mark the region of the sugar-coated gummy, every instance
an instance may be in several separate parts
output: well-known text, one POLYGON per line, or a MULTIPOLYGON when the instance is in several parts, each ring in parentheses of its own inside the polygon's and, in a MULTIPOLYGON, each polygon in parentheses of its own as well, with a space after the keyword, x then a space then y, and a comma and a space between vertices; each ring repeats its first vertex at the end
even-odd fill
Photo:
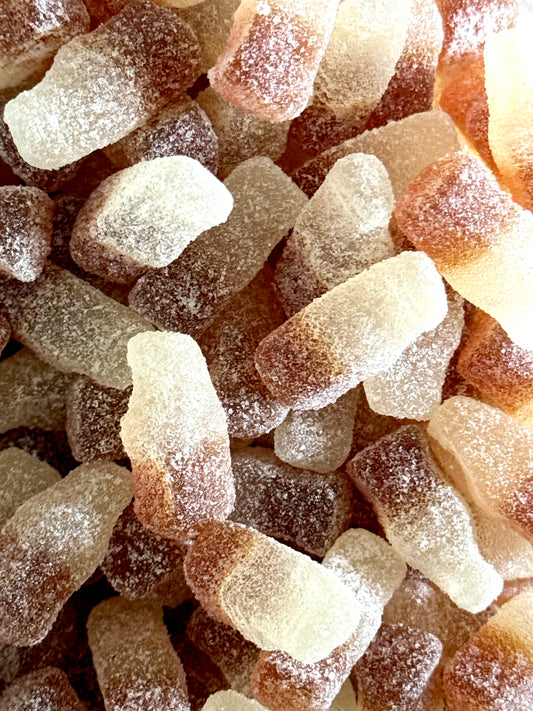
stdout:
POLYGON ((133 374, 133 389, 127 411, 121 422, 121 437, 132 466, 135 482, 135 512, 141 522, 154 533, 177 540, 186 540, 195 535, 202 523, 211 519, 225 519, 232 510, 235 495, 225 414, 211 382, 205 361, 197 344, 190 336, 177 333, 157 332, 140 334, 128 342, 128 358, 133 374))

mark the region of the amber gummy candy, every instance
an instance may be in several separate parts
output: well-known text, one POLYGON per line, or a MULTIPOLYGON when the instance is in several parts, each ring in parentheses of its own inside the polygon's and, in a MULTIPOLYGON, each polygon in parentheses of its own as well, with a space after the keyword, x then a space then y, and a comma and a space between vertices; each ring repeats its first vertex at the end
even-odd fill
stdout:
POLYGON ((199 45, 191 28, 172 11, 159 6, 150 0, 132 0, 115 16, 92 32, 73 39, 58 52, 52 67, 43 80, 30 91, 23 92, 6 105, 4 116, 20 154, 31 166, 48 169, 57 169, 123 137, 149 119, 171 99, 194 83, 198 70, 199 45))
POLYGON ((354 422, 359 396, 357 390, 350 390, 335 402, 318 410, 291 411, 274 432, 274 446, 276 454, 280 459, 289 464, 323 474, 341 467, 350 453, 353 437, 354 422))
POLYGON ((531 34, 533 27, 533 13, 526 22, 520 23, 514 28, 488 38, 484 54, 486 85, 489 110, 488 135, 489 144, 503 181, 510 190, 515 200, 528 210, 533 209, 533 142, 531 135, 533 88, 533 73, 531 65, 531 34))
POLYGON ((206 73, 216 62, 220 54, 224 51, 233 23, 233 16, 240 4, 240 0, 203 0, 203 2, 188 8, 179 9, 179 14, 194 30, 200 46, 200 73, 206 73))
POLYGON ((452 287, 468 300, 494 317, 518 346, 525 348, 533 348, 533 330, 531 316, 533 305, 533 285, 530 277, 533 266, 533 216, 514 202, 508 194, 501 189, 495 177, 479 159, 466 153, 458 152, 438 160, 426 168, 411 183, 396 208, 395 215, 399 227, 416 248, 425 251, 435 262, 439 270, 452 287))
POLYGON ((132 311, 66 270, 49 263, 42 274, 33 282, 26 284, 13 280, 3 282, 0 294, 0 299, 11 324, 15 338, 29 347, 43 360, 64 372, 88 375, 103 386, 125 389, 131 384, 131 371, 127 363, 127 343, 135 334, 152 330, 151 325, 132 311))
POLYGON ((231 511, 234 501, 234 488, 225 415, 209 377, 205 361, 198 346, 191 337, 184 334, 158 332, 139 335, 128 342, 128 360, 133 372, 133 390, 127 411, 122 420, 121 435, 127 454, 131 460, 135 483, 135 511, 141 523, 155 533, 177 540, 186 540, 195 534, 200 524, 210 519, 225 519, 231 511))
POLYGON ((36 494, 54 484, 61 479, 59 472, 51 466, 28 453, 16 447, 10 447, 0 452, 0 528, 13 515, 19 506, 36 494))
POLYGON ((428 420, 434 407, 441 402, 443 389, 450 360, 460 342, 464 324, 464 310, 462 297, 451 290, 448 296, 448 311, 444 319, 437 327, 422 334, 411 344, 389 368, 364 382, 365 394, 372 409, 384 415, 391 415, 398 418, 409 418, 419 420, 428 420))
POLYGON ((354 630, 359 618, 359 608, 351 590, 333 573, 304 555, 254 530, 234 523, 212 521, 203 525, 185 560, 185 571, 187 582, 206 611, 216 619, 237 628, 244 637, 263 649, 282 649, 303 661, 313 662, 324 657, 347 639, 354 630))
POLYGON ((388 174, 382 163, 372 155, 355 153, 337 161, 320 187, 298 216, 294 228, 276 268, 276 281, 286 313, 291 316, 319 296, 373 264, 394 255, 395 251, 388 227, 394 205, 394 198, 388 174))
POLYGON ((492 34, 497 34, 506 29, 513 26, 517 19, 520 0, 459 0, 437 0, 437 5, 442 16, 444 33, 443 49, 440 58, 440 73, 445 78, 454 74, 457 70, 474 61, 482 55, 485 43, 492 34))
POLYGON ((204 233, 189 245, 175 262, 165 268, 150 270, 139 279, 129 295, 129 304, 159 328, 187 333, 196 338, 208 327, 234 294, 244 288, 260 271, 274 246, 281 240, 292 226, 306 202, 306 197, 286 174, 267 157, 257 157, 241 162, 223 182, 233 196, 234 206, 226 222, 204 233))
POLYGON ((458 650, 445 669, 443 680, 447 704, 451 711, 462 711, 473 708, 483 711, 523 711, 533 705, 533 594, 524 591, 503 605, 495 615, 458 650))
POLYGON ((22 426, 35 427, 51 430, 64 428, 66 413, 65 402, 69 388, 73 381, 73 376, 59 371, 37 358, 31 350, 24 348, 0 362, 0 433, 22 426))
POLYGON ((488 315, 479 311, 469 325, 469 336, 460 353, 457 368, 461 376, 478 390, 483 396, 509 414, 515 416, 526 424, 533 423, 533 351, 521 349, 512 342, 498 323, 488 315))
POLYGON ((363 654, 380 627, 383 607, 405 576, 406 566, 401 558, 386 541, 363 529, 350 529, 337 539, 324 558, 323 565, 334 572, 353 592, 361 609, 361 617, 354 632, 347 641, 333 650, 327 657, 312 664, 305 664, 282 652, 263 653, 256 664, 252 677, 252 687, 255 697, 273 711, 328 711, 333 700, 340 690, 354 665, 363 654))
POLYGON ((404 46, 386 90, 370 117, 366 126, 367 130, 385 125, 391 121, 397 121, 416 113, 428 111, 432 108, 438 58, 442 47, 443 35, 441 16, 433 0, 412 0, 410 17, 404 46))
POLYGON ((131 394, 131 388, 123 390, 101 386, 90 379, 82 377, 75 380, 69 389, 67 399, 67 417, 66 428, 70 447, 75 458, 81 462, 92 461, 100 459, 113 460, 121 459, 126 456, 120 435, 120 420, 126 412, 131 394))
POLYGON ((106 707, 110 709, 135 709, 139 711, 190 711, 185 671, 177 654, 171 644, 163 619, 162 605, 153 601, 129 601, 119 597, 103 601, 91 611, 87 624, 89 643, 100 687, 106 707))
POLYGON ((387 0, 377 3, 370 0, 343 0, 339 6, 334 26, 325 54, 318 71, 314 91, 314 101, 332 110, 337 118, 346 118, 356 127, 362 127, 384 93, 391 78, 405 42, 410 15, 410 0, 387 0))
POLYGON ((339 0, 269 0, 265 3, 261 0, 243 0, 235 14, 233 26, 225 49, 208 75, 213 88, 225 98, 257 117, 275 122, 293 118, 303 111, 312 92, 314 80, 332 31, 339 0))
POLYGON ((348 139, 305 163, 293 175, 294 180, 307 195, 312 196, 321 184, 336 161, 353 153, 363 153, 375 155, 384 165, 388 173, 396 200, 401 197, 410 181, 418 175, 422 169, 440 157, 459 149, 457 131, 450 117, 440 110, 435 110, 413 115, 398 121, 392 121, 386 125, 363 133, 355 138, 348 139))
POLYGON ((187 627, 187 636, 198 648, 207 654, 222 671, 230 687, 234 690, 251 697, 250 680, 251 674, 260 652, 256 645, 248 641, 236 630, 229 626, 215 620, 206 613, 202 607, 198 607, 190 617, 187 627))
POLYGON ((197 96, 196 100, 208 116, 218 139, 220 161, 219 176, 222 180, 243 161, 258 156, 266 156, 275 161, 282 155, 286 147, 289 122, 273 123, 259 119, 249 114, 241 108, 225 100, 209 86, 197 96))

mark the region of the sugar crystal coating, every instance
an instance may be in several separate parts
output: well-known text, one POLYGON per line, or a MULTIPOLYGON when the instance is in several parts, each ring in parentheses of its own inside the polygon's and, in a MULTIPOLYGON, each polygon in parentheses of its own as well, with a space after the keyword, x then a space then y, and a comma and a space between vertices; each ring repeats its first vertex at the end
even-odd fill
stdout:
POLYGON ((129 502, 133 493, 131 473, 113 463, 82 464, 65 478, 34 496, 19 507, 0 532, 1 549, 0 564, 2 583, 0 590, 0 641, 18 645, 31 645, 40 642, 50 630, 58 614, 70 595, 85 582, 104 558, 113 527, 121 512, 129 502))
POLYGON ((58 52, 53 65, 43 80, 34 88, 20 94, 6 105, 4 116, 20 154, 29 164, 39 168, 57 169, 121 138, 148 120, 171 98, 194 82, 198 69, 199 46, 192 29, 172 11, 162 8, 148 0, 132 0, 115 16, 92 32, 73 39, 58 52))
POLYGON ((349 278, 354 276, 373 264, 394 255, 395 251, 388 227, 394 205, 394 197, 386 169, 375 156, 355 153, 336 162, 317 191, 299 215, 281 258, 276 267, 276 281, 286 313, 292 315, 316 298, 349 278))
POLYGON ((37 671, 31 672, 15 680, 0 698, 0 711, 85 711, 86 707, 80 700, 70 683, 66 675, 62 670, 52 667, 46 667, 37 671))
POLYGON ((282 460, 295 467, 300 467, 322 473, 330 472, 342 466, 348 457, 352 444, 355 415, 359 397, 355 390, 350 390, 335 402, 318 410, 300 411, 291 411, 282 423, 276 427, 274 435, 274 444, 276 455, 282 460))
POLYGON ((347 471, 376 509, 389 541, 405 558, 408 563, 426 575, 450 596, 457 605, 471 612, 479 612, 489 605, 501 591, 504 582, 496 572, 482 557, 475 540, 470 513, 465 502, 445 480, 431 456, 424 431, 418 425, 406 425, 362 451, 349 463, 347 471))
POLYGON ((48 263, 41 277, 29 284, 11 281, 3 283, 0 299, 12 325, 14 337, 32 349, 40 358, 66 373, 74 372, 87 375, 102 385, 122 389, 131 385, 131 371, 127 363, 127 344, 130 338, 139 333, 152 330, 150 324, 133 312, 67 271, 48 263))
POLYGON ((414 711, 419 708, 417 704, 441 656, 442 644, 436 636, 428 632, 399 625, 383 625, 365 654, 355 666, 352 677, 356 682, 358 705, 359 711, 414 711))
POLYGON ((99 385, 90 379, 82 377, 75 380, 69 390, 67 398, 67 420, 66 427, 69 443, 75 458, 81 462, 103 459, 115 460, 126 457, 120 434, 120 421, 127 409, 132 389, 120 390, 99 385))
POLYGON ((475 157, 461 151, 438 160, 426 168, 413 180, 396 208, 395 215, 400 228, 417 248, 426 251, 435 261, 440 271, 453 288, 471 302, 497 319, 514 342, 524 348, 533 348, 533 332, 530 316, 533 305, 533 285, 531 278, 533 267, 533 217, 530 212, 521 209, 499 185, 494 175, 475 157))
POLYGON ((289 126, 289 122, 273 123, 256 118, 237 106, 225 100, 210 87, 198 94, 197 101, 208 116, 218 137, 220 161, 219 178, 224 179, 241 162, 250 158, 260 156, 270 157, 273 161, 277 160, 285 150, 289 126))
POLYGON ((334 147, 307 162, 294 173, 294 180, 307 195, 313 195, 321 184, 336 161, 353 153, 365 153, 375 155, 387 169, 395 197, 400 198, 411 180, 417 176, 423 168, 438 158, 459 149, 457 133, 452 121, 443 111, 435 110, 413 115, 399 121, 392 121, 385 126, 365 132, 334 147))
POLYGON ((117 592, 126 598, 132 600, 143 598, 155 599, 170 607, 176 607, 192 596, 185 582, 183 570, 183 562, 186 551, 185 547, 155 534, 143 527, 134 514, 133 505, 129 505, 122 513, 113 530, 106 556, 101 567, 108 580, 117 592))
POLYGON ((272 285, 273 271, 267 264, 243 290, 234 295, 215 320, 200 337, 199 344, 206 359, 211 379, 225 412, 230 436, 243 438, 256 437, 271 431, 284 420, 289 409, 273 396, 260 379, 254 363, 254 353, 261 340, 285 320, 285 314, 272 285))
POLYGON ((498 409, 470 398, 457 396, 448 399, 433 412, 428 429, 429 436, 439 445, 436 451, 442 466, 459 490, 464 489, 477 505, 489 515, 503 520, 524 537, 533 543, 533 509, 532 498, 533 476, 533 433, 517 420, 498 409))
POLYGON ((382 539, 363 529, 350 529, 337 539, 324 558, 323 565, 332 570, 354 592, 362 613, 355 631, 346 642, 332 651, 328 657, 313 664, 299 662, 283 652, 262 653, 252 675, 252 687, 255 697, 273 711, 327 711, 357 661, 365 651, 380 626, 383 607, 405 576, 406 566, 400 556, 382 539))
POLYGON ((16 447, 11 447, 0 452, 0 528, 13 515, 19 506, 36 494, 60 480, 59 472, 46 463, 16 447))
POLYGON ((356 125, 363 126, 385 91, 404 46, 410 15, 411 0, 387 0, 377 3, 372 0, 344 0, 340 5, 329 42, 319 68, 315 84, 314 101, 330 108, 339 116, 344 116, 356 125), (383 42, 383 36, 388 40, 383 42))
POLYGON ((503 410, 529 425, 533 424, 533 351, 520 348, 510 340, 506 333, 494 319, 482 312, 478 312, 469 325, 469 337, 461 349, 457 366, 458 372, 486 398, 503 410))
POLYGON ((171 643, 164 623, 162 605, 153 601, 129 601, 120 597, 103 601, 91 611, 87 625, 90 646, 100 688, 107 708, 144 711, 191 711, 188 700, 186 676, 182 664, 171 643))
POLYGON ((199 161, 202 165, 217 175, 219 160, 218 138, 207 115, 197 102, 183 96, 178 100, 169 104, 152 119, 116 143, 106 147, 103 153, 119 168, 125 168, 141 161, 177 155, 184 155, 199 161))
POLYGON ((213 88, 225 98, 259 118, 275 122, 293 118, 304 109, 311 94, 314 80, 331 34, 339 0, 243 0, 235 14, 233 26, 225 49, 208 75, 213 88))
POLYGON ((256 366, 267 387, 284 403, 296 409, 318 409, 334 401, 361 381, 391 365, 406 347, 423 332, 434 327, 443 319, 446 312, 446 299, 443 284, 431 260, 421 253, 407 252, 374 265, 336 287, 311 303, 264 339, 256 350, 256 366))
POLYGON ((148 272, 140 278, 130 293, 130 305, 159 328, 182 331, 197 338, 227 303, 231 296, 245 287, 261 269, 272 249, 285 235, 292 226, 307 199, 287 175, 268 158, 258 157, 242 162, 223 182, 235 200, 233 210, 225 223, 206 232, 187 247, 180 257, 168 267, 148 272))
POLYGON ((78 214, 71 237, 70 250, 74 261, 85 270, 115 281, 125 281, 137 277, 149 268, 164 267, 178 258, 188 244, 205 231, 226 221, 232 209, 233 200, 227 188, 198 161, 186 156, 172 156, 143 161, 112 175, 93 192, 78 214))
POLYGON ((51 248, 52 223, 54 208, 52 200, 43 192, 37 188, 13 186, 1 186, 0 191, 0 272, 25 282, 32 281, 42 272, 51 248))
POLYGON ((533 72, 531 64, 531 50, 530 41, 533 22, 533 16, 530 21, 496 35, 488 37, 484 53, 485 81, 489 107, 489 142, 492 153, 504 182, 511 191, 515 200, 528 209, 533 208, 533 141, 530 134, 530 128, 533 117, 531 105, 533 97, 533 72))
POLYGON ((206 613, 202 607, 198 607, 190 617, 187 627, 187 636, 199 649, 208 654, 222 671, 228 683, 232 689, 247 696, 251 697, 250 680, 251 674, 260 652, 256 645, 244 639, 238 631, 231 627, 215 620, 206 613))
POLYGON ((172 539, 185 540, 194 535, 201 523, 210 519, 224 519, 230 514, 234 501, 234 489, 225 414, 210 379, 205 361, 198 346, 191 337, 181 333, 141 333, 128 343, 128 360, 133 372, 133 391, 121 427, 122 442, 130 459, 135 480, 135 511, 141 523, 155 533, 172 539))
POLYGON ((51 430, 63 428, 65 423, 65 403, 68 390, 73 381, 73 376, 61 372, 37 358, 29 349, 24 348, 0 362, 0 431, 4 432, 21 426, 38 427, 51 430))
POLYGON ((422 334, 405 350, 391 367, 364 382, 365 393, 371 407, 379 413, 396 417, 423 420, 429 419, 432 409, 442 401, 442 392, 450 360, 460 342, 464 324, 463 298, 452 292, 448 296, 448 311, 444 319, 436 328, 422 334))
POLYGON ((244 637, 263 649, 281 649, 307 663, 321 659, 346 640, 353 631, 359 618, 359 608, 352 592, 335 575, 306 556, 291 549, 256 531, 233 523, 212 521, 204 525, 185 558, 186 579, 202 606, 215 618, 238 629, 244 637))
POLYGON ((461 647, 447 666, 444 673, 444 686, 447 704, 452 711, 462 711, 469 708, 477 708, 489 711, 520 711, 530 707, 533 701, 533 594, 525 592, 506 602, 489 621, 461 647))
POLYGON ((89 16, 82 0, 6 0, 0 4, 0 24, 2 31, 0 38, 0 89, 17 86, 33 75, 45 70, 48 62, 60 47, 74 37, 89 30, 89 16))
POLYGON ((268 711, 256 701, 245 696, 233 690, 219 691, 209 697, 200 711, 268 711))
POLYGON ((234 521, 254 528, 265 534, 289 543, 311 555, 323 556, 337 538, 349 525, 353 500, 350 482, 339 473, 319 475, 304 469, 296 469, 280 461, 271 450, 261 447, 248 447, 235 452, 232 457, 232 468, 235 479, 236 493, 235 507, 230 517, 234 521))

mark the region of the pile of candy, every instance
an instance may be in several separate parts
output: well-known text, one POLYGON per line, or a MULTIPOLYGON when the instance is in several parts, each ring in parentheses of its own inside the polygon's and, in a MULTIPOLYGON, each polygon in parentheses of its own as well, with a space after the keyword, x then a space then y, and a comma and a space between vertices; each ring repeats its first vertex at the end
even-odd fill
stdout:
POLYGON ((533 708, 533 52, 533 1, 515 0, 1 0, 0 16, 0 711, 526 711, 533 708))

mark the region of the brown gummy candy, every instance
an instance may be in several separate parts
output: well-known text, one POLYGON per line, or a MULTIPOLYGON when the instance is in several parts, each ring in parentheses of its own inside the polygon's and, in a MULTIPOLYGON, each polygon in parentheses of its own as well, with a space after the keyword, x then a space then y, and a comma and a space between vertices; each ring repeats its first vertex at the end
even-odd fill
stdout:
POLYGON ((51 249, 51 240, 53 223, 54 203, 43 191, 33 187, 3 186, 0 190, 0 272, 24 282, 31 282, 41 274, 51 249))
POLYGON ((43 80, 31 90, 20 94, 6 105, 4 116, 20 154, 29 164, 39 168, 57 169, 122 138, 148 120, 170 100, 184 91, 197 77, 199 61, 199 45, 191 28, 172 11, 159 6, 149 0, 132 0, 119 13, 90 33, 75 38, 61 48, 52 67, 43 80))
POLYGON ((119 518, 113 530, 106 556, 101 566, 104 573, 111 584, 118 593, 130 600, 141 599, 155 599, 172 608, 176 607, 191 597, 191 592, 185 582, 183 564, 186 551, 185 547, 155 534, 143 527, 134 514, 133 505, 129 505, 119 518))
POLYGON ((52 667, 48 667, 31 672, 17 679, 0 697, 0 711, 86 711, 86 707, 80 700, 70 683, 66 675, 62 670, 52 667))
POLYGON ((224 309, 202 335, 198 341, 206 360, 211 379, 225 412, 230 436, 242 438, 256 437, 269 432, 283 421, 288 411, 287 407, 274 398, 261 380, 254 365, 254 353, 261 340, 285 320, 285 315, 272 285, 273 271, 267 264, 244 289, 233 296, 224 309))
POLYGON ((67 420, 66 427, 69 443, 75 458, 82 463, 101 459, 112 460, 122 459, 126 456, 120 435, 120 420, 126 412, 131 394, 131 387, 124 390, 104 387, 87 378, 77 378, 69 389, 67 399, 67 420))
POLYGON ((230 517, 235 522, 244 524, 297 547, 310 555, 323 556, 337 538, 349 526, 352 503, 352 489, 348 480, 340 473, 319 474, 303 469, 297 469, 279 460, 272 451, 262 447, 249 447, 235 452, 232 457, 232 468, 235 479, 236 493, 235 507, 230 517))
POLYGON ((133 493, 131 473, 113 463, 83 464, 66 477, 22 504, 1 530, 1 557, 0 564, 2 580, 0 591, 0 641, 18 645, 32 645, 41 641, 50 630, 58 614, 70 595, 84 583, 103 560, 114 524, 121 512, 129 502, 133 493))
POLYGON ((129 601, 120 597, 103 601, 91 611, 87 625, 89 642, 100 688, 107 708, 120 709, 134 708, 140 711, 190 711, 185 672, 179 658, 171 644, 163 619, 163 610, 161 604, 153 601, 129 601))

